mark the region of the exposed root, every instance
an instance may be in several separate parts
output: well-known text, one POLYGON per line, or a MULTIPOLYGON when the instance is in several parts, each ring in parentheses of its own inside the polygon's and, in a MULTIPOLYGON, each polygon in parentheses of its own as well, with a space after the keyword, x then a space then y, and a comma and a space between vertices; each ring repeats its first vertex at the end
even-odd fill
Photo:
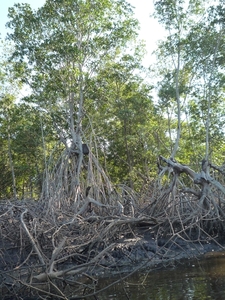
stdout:
MULTIPOLYGON (((203 171, 196 173, 188 167, 161 157, 159 165, 160 175, 151 193, 139 195, 126 186, 113 187, 99 166, 95 164, 99 187, 93 180, 91 185, 84 185, 86 179, 72 189, 71 182, 67 195, 62 197, 65 187, 62 179, 55 171, 55 190, 51 191, 50 198, 36 202, 30 200, 22 202, 2 202, 0 208, 0 272, 1 292, 6 294, 19 293, 28 295, 48 295, 55 299, 84 298, 98 293, 97 277, 111 272, 118 273, 125 270, 130 274, 135 270, 148 266, 152 269, 156 266, 166 266, 184 257, 197 256, 205 253, 211 247, 223 250, 225 205, 223 187, 218 180, 203 171), (68 198, 68 192, 74 199, 68 198), (61 184, 56 182, 60 179, 61 184)), ((68 167, 60 165, 61 174, 68 173, 68 167)), ((95 170, 93 165, 90 169, 95 170)))

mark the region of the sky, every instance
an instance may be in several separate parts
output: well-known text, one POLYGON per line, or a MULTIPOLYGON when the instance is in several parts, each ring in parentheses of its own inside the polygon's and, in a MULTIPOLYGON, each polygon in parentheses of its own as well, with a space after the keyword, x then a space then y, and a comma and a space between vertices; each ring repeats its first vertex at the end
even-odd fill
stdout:
POLYGON ((157 21, 157 20, 149 16, 153 13, 154 9, 153 0, 127 0, 131 5, 135 7, 134 11, 135 13, 136 18, 139 20, 141 28, 140 33, 140 38, 146 41, 146 46, 147 54, 144 60, 144 65, 149 66, 153 61, 154 63, 154 56, 152 56, 152 52, 157 49, 157 44, 159 40, 164 38, 165 34, 165 32, 163 28, 157 21))
MULTIPOLYGON (((127 0, 130 4, 136 8, 134 9, 136 18, 139 20, 141 27, 140 34, 140 38, 146 41, 146 46, 147 54, 143 61, 144 65, 148 66, 152 63, 154 58, 151 54, 157 47, 157 41, 161 38, 163 38, 163 30, 154 18, 150 18, 150 15, 153 11, 153 0, 127 0)), ((29 3, 33 9, 36 9, 44 4, 45 0, 0 0, 0 32, 3 39, 6 35, 7 30, 5 26, 8 20, 7 13, 8 15, 8 8, 11 7, 16 3, 29 3)))

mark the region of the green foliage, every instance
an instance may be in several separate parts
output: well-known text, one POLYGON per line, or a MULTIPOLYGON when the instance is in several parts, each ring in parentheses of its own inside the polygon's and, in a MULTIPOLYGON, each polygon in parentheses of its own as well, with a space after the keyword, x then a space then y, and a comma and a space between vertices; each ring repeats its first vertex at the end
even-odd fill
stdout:
POLYGON ((150 94, 152 88, 141 80, 141 56, 144 51, 144 47, 136 42, 138 26, 137 20, 133 18, 133 13, 130 5, 125 1, 106 0, 102 1, 79 1, 69 0, 59 1, 47 0, 45 5, 35 12, 26 4, 18 4, 9 10, 10 21, 7 25, 13 30, 9 37, 15 44, 15 50, 12 56, 15 63, 15 70, 23 82, 27 82, 32 90, 32 94, 25 99, 27 103, 34 103, 40 109, 48 113, 59 133, 68 143, 72 142, 76 143, 80 134, 85 138, 92 133, 90 128, 94 128, 96 138, 100 141, 97 147, 106 149, 104 156, 98 158, 101 160, 107 159, 107 169, 115 182, 128 182, 132 185, 138 173, 149 172, 149 163, 156 160, 156 153, 152 154, 156 148, 153 144, 155 132, 152 128, 159 122, 154 113, 154 109, 150 94))
POLYGON ((211 159, 217 159, 220 154, 218 150, 224 143, 224 131, 223 127, 224 117, 224 94, 223 83, 224 77, 222 68, 224 59, 224 49, 223 8, 221 5, 209 7, 203 1, 156 1, 155 5, 156 11, 155 15, 165 26, 168 31, 168 36, 165 41, 161 42, 158 53, 159 64, 161 80, 158 85, 159 91, 159 108, 167 115, 168 121, 168 131, 172 145, 174 141, 174 123, 177 117, 177 109, 176 104, 177 96, 176 92, 179 93, 181 108, 180 114, 182 129, 181 137, 177 157, 185 163, 192 163, 198 160, 204 156, 204 152, 211 155, 211 159), (177 81, 178 85, 176 85, 176 75, 178 75, 177 81))
POLYGON ((144 82, 141 76, 140 57, 126 55, 116 60, 109 61, 96 77, 92 79, 91 86, 88 96, 90 100, 87 111, 91 118, 95 129, 95 134, 98 138, 100 148, 104 150, 104 156, 101 161, 106 160, 107 169, 113 180, 118 183, 121 182, 134 186, 136 189, 140 189, 144 178, 146 179, 156 174, 155 165, 156 159, 162 149, 157 148, 156 145, 160 139, 165 140, 165 129, 162 125, 162 118, 159 117, 153 104, 151 93, 153 87, 144 82))
MULTIPOLYGON (((0 132, 1 156, 0 167, 2 171, 0 177, 1 183, 0 198, 9 198, 13 197, 13 192, 12 188, 13 184, 12 179, 12 172, 9 159, 9 150, 11 152, 16 184, 17 195, 19 198, 28 197, 34 198, 38 197, 42 187, 44 164, 44 153, 41 133, 40 114, 37 109, 25 104, 15 104, 12 98, 9 104, 9 98, 1 98, 0 123, 1 123, 0 132)), ((50 146, 50 140, 52 140, 52 130, 45 126, 46 141, 50 146)), ((47 116, 45 118, 47 121, 47 116)))
MULTIPOLYGON (((22 65, 26 62, 26 67, 24 71, 24 76, 30 80, 30 85, 36 92, 57 93, 58 97, 65 98, 72 89, 76 93, 79 77, 86 72, 96 71, 99 66, 118 48, 123 46, 136 35, 137 21, 131 17, 131 11, 130 7, 126 2, 116 1, 78 1, 68 0, 55 2, 55 1, 48 0, 45 5, 36 12, 32 11, 28 4, 18 4, 9 10, 9 17, 13 20, 8 23, 9 28, 13 29, 13 33, 9 35, 9 38, 14 41, 15 45, 14 59, 23 60, 16 65, 22 65), (31 67, 33 71, 31 76, 27 77, 31 67)), ((56 100, 55 94, 50 97, 51 103, 56 100)))
MULTIPOLYGON (((43 146, 41 133, 40 116, 40 112, 37 108, 26 104, 18 100, 17 96, 20 92, 21 88, 20 80, 16 76, 14 69, 15 65, 9 58, 13 51, 13 48, 10 44, 2 43, 0 64, 1 68, 0 85, 0 173, 0 198, 9 198, 16 197, 20 198, 27 197, 36 198, 40 192, 42 184, 44 164, 43 153, 43 146)), ((49 120, 44 112, 42 113, 45 120, 45 124, 46 142, 50 145, 54 138, 52 134, 52 130, 49 126, 49 120)))
POLYGON ((43 171, 49 158, 57 159, 60 153, 51 151, 60 140, 65 144, 59 147, 59 152, 67 145, 76 144, 83 139, 93 145, 100 161, 105 167, 115 183, 126 183, 140 190, 145 181, 156 175, 155 165, 158 154, 170 156, 178 139, 176 158, 198 168, 199 162, 208 150, 212 158, 222 163, 225 142, 223 125, 225 112, 224 77, 223 65, 225 60, 224 21, 224 8, 222 4, 209 7, 205 1, 195 0, 155 1, 155 16, 168 32, 167 38, 159 44, 157 69, 158 83, 158 104, 152 100, 152 86, 144 81, 143 77, 150 76, 140 63, 144 52, 144 46, 138 40, 138 22, 133 16, 132 8, 126 1, 118 0, 93 1, 89 0, 47 0, 44 6, 34 12, 28 4, 16 4, 10 9, 8 27, 12 30, 8 37, 15 45, 7 48, 10 63, 6 63, 8 57, 1 57, 0 87, 1 101, 1 124, 0 131, 1 157, 0 166, 3 176, 1 195, 12 197, 12 173, 15 173, 17 192, 21 197, 27 193, 34 196, 40 192, 43 171), (31 91, 19 104, 15 101, 17 92, 23 84, 28 85, 31 91), (180 136, 176 133, 181 129, 180 136))

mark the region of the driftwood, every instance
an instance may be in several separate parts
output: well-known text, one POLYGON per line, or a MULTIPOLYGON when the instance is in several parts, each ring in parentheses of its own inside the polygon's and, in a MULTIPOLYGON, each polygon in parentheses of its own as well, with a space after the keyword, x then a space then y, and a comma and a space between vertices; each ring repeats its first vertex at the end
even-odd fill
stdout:
MULTIPOLYGON (((210 176, 209 172, 206 171, 207 168, 204 168, 198 173, 194 171, 189 167, 185 165, 183 165, 170 159, 167 159, 161 156, 160 155, 160 160, 161 160, 167 163, 169 167, 171 167, 175 173, 176 173, 179 175, 182 173, 184 173, 191 177, 194 183, 201 185, 204 185, 205 183, 214 185, 217 188, 225 195, 225 187, 219 182, 212 177, 210 176)), ((221 169, 209 164, 210 167, 211 165, 214 169, 219 170, 221 169)))
POLYGON ((216 169, 220 171, 220 168, 216 168, 208 162, 204 161, 202 163, 202 168, 199 173, 193 170, 188 166, 183 165, 169 158, 169 159, 160 156, 158 165, 159 167, 161 177, 168 173, 172 178, 170 183, 164 193, 162 197, 167 197, 173 200, 170 206, 177 210, 174 206, 182 205, 186 202, 185 206, 189 205, 188 213, 189 211, 189 216, 182 218, 189 224, 197 218, 202 225, 202 227, 211 227, 210 231, 217 230, 221 233, 224 227, 223 222, 225 218, 224 206, 225 202, 225 187, 211 175, 211 168, 216 169), (185 174, 193 183, 191 188, 181 183, 180 178, 185 174), (162 163, 166 163, 166 165, 162 167, 162 163))
MULTIPOLYGON (((88 195, 84 201, 83 205, 76 215, 70 211, 55 210, 55 214, 54 218, 46 218, 45 205, 38 202, 29 201, 25 202, 11 202, 5 203, 0 206, 0 221, 2 225, 3 223, 0 240, 5 244, 0 244, 2 256, 2 260, 0 260, 0 275, 6 285, 10 284, 12 275, 15 281, 20 285, 24 283, 24 287, 30 287, 35 292, 41 293, 40 288, 35 288, 38 282, 56 284, 55 279, 62 283, 65 279, 74 284, 79 281, 77 276, 89 275, 105 268, 105 256, 112 256, 115 247, 123 248, 122 244, 127 235, 134 235, 135 228, 138 226, 155 226, 158 221, 153 217, 146 216, 137 206, 136 216, 122 214, 117 205, 113 206, 100 203, 88 195), (98 208, 107 208, 109 213, 108 215, 101 211, 97 214, 98 211, 88 211, 87 208, 90 203, 98 208), (13 257, 15 259, 10 262, 7 257, 8 248, 13 248, 13 257), (20 244, 19 248, 15 245, 20 244)), ((114 267, 115 269, 117 263, 114 257, 114 267)))

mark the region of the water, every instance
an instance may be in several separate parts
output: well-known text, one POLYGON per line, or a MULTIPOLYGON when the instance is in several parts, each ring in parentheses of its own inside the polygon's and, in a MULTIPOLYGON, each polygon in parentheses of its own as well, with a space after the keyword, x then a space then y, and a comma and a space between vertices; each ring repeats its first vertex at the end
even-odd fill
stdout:
MULTIPOLYGON (((186 261, 173 269, 159 270, 147 273, 140 273, 133 275, 122 282, 109 288, 104 292, 98 294, 97 299, 102 300, 113 300, 117 299, 122 300, 179 300, 225 300, 225 253, 215 253, 204 259, 196 261, 186 261)), ((114 278, 101 280, 99 283, 101 288, 102 288, 116 280, 119 279, 118 276, 114 278)))

